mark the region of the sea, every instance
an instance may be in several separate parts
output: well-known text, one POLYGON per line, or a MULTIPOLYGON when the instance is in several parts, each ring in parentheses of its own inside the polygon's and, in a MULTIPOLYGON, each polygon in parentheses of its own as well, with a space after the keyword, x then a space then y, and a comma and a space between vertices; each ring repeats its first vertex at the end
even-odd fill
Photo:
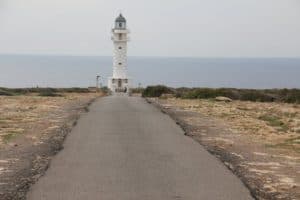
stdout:
MULTIPOLYGON (((163 84, 172 87, 203 87, 218 88, 222 87, 263 89, 274 88, 300 88, 300 58, 187 58, 165 57, 128 57, 128 74, 132 81, 132 87, 163 84)), ((112 57, 96 56, 63 56, 41 55, 0 55, 0 87, 18 88, 33 87, 93 87, 96 83, 96 76, 99 75, 103 86, 107 85, 107 77, 112 76, 112 57)))

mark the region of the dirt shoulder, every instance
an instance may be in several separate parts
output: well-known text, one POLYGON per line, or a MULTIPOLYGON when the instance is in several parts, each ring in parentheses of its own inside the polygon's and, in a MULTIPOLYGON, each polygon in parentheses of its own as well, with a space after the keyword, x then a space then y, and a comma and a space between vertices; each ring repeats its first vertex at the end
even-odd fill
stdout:
POLYGON ((42 97, 34 94, 17 96, 0 96, 0 199, 6 200, 15 199, 25 199, 25 195, 31 184, 33 184, 39 177, 43 175, 47 168, 52 157, 62 148, 62 144, 66 136, 72 128, 81 114, 88 111, 87 106, 102 94, 90 93, 66 93, 61 96, 55 97, 42 97))
POLYGON ((219 102, 212 100, 187 100, 171 98, 164 99, 152 98, 147 100, 160 107, 162 111, 170 115, 185 131, 187 135, 193 138, 206 148, 210 152, 215 155, 232 171, 238 176, 249 189, 256 199, 300 199, 300 109, 299 105, 279 103, 264 103, 239 101, 227 102, 219 102))

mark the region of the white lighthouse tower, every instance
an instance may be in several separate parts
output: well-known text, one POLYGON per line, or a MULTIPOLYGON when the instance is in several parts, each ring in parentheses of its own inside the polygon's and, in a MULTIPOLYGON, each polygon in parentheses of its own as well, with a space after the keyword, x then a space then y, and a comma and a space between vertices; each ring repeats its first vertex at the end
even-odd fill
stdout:
POLYGON ((127 43, 129 40, 128 36, 129 32, 129 31, 126 26, 126 20, 121 14, 116 18, 114 27, 112 30, 112 40, 114 45, 113 60, 113 73, 112 77, 109 77, 108 82, 108 86, 110 90, 114 93, 128 93, 129 91, 130 81, 127 75, 127 43))

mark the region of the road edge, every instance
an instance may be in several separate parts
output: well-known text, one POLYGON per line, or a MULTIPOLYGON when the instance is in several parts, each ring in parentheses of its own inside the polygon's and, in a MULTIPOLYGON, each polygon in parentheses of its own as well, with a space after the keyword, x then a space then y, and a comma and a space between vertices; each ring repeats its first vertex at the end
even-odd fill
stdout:
POLYGON ((64 142, 68 135, 73 129, 77 124, 82 115, 89 112, 89 108, 95 101, 102 97, 97 97, 90 100, 81 107, 76 109, 76 113, 68 117, 64 123, 56 130, 52 132, 50 137, 43 140, 42 139, 42 143, 33 148, 31 152, 28 152, 28 157, 24 159, 29 162, 28 166, 20 171, 17 172, 17 176, 10 185, 12 186, 9 191, 0 195, 1 200, 26 200, 26 196, 32 185, 33 185, 44 175, 51 164, 52 159, 63 149, 64 142))
POLYGON ((193 136, 192 131, 192 127, 179 118, 177 117, 175 113, 170 112, 170 110, 166 109, 160 104, 148 98, 144 98, 147 103, 151 104, 158 109, 163 113, 169 116, 183 131, 185 136, 192 138, 195 141, 199 144, 208 152, 215 157, 228 169, 238 178, 240 179, 242 184, 248 189, 250 194, 255 200, 259 200, 260 198, 259 197, 258 190, 250 186, 250 184, 246 177, 244 177, 242 173, 235 167, 234 168, 235 162, 234 158, 231 156, 230 152, 224 152, 224 150, 217 148, 217 146, 213 148, 203 144, 193 136))

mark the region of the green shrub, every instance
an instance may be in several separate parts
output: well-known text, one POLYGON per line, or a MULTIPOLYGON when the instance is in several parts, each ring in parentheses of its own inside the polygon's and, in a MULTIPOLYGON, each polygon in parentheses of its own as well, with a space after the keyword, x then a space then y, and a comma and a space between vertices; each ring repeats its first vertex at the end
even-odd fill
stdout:
POLYGON ((162 85, 158 85, 156 86, 149 86, 143 91, 142 96, 145 97, 159 97, 163 94, 174 94, 174 91, 170 88, 162 85))
POLYGON ((13 96, 16 95, 12 92, 4 88, 0 88, 0 96, 13 96))
POLYGON ((240 92, 240 96, 239 100, 246 101, 250 101, 267 102, 272 102, 276 100, 276 97, 268 92, 267 90, 256 90, 244 89, 240 89, 239 92, 240 92))
POLYGON ((41 90, 40 89, 39 96, 48 97, 59 97, 63 95, 59 94, 58 94, 56 89, 48 88, 43 88, 45 89, 41 90))
POLYGON ((105 87, 101 87, 101 91, 105 94, 108 94, 110 91, 108 87, 104 86, 105 87))
POLYGON ((31 93, 37 93, 41 96, 58 96, 60 95, 56 93, 87 93, 92 92, 87 88, 76 88, 78 87, 70 88, 41 88, 38 87, 34 88, 0 88, 0 95, 6 95, 10 96, 15 95, 25 95, 31 93))
POLYGON ((205 99, 214 98, 218 96, 222 96, 230 98, 234 100, 250 101, 265 102, 271 102, 278 101, 276 102, 295 103, 300 103, 300 89, 270 89, 266 90, 246 89, 224 88, 212 89, 214 88, 177 88, 175 94, 176 98, 197 99, 205 99))
POLYGON ((60 97, 63 95, 56 93, 46 92, 43 92, 39 93, 39 96, 46 97, 60 97))
POLYGON ((189 99, 203 99, 214 98, 218 96, 222 96, 234 99, 235 99, 239 98, 237 97, 236 96, 231 89, 222 88, 218 89, 206 88, 194 88, 189 90, 187 89, 183 89, 185 90, 179 89, 181 90, 177 92, 176 95, 178 97, 189 99))
POLYGON ((264 121, 269 122, 267 123, 271 126, 281 126, 285 124, 280 120, 281 119, 277 116, 273 115, 263 115, 259 117, 259 119, 264 121))
POLYGON ((87 88, 81 88, 76 87, 72 88, 66 88, 60 89, 59 88, 60 92, 73 93, 88 93, 91 91, 87 88))
POLYGON ((283 102, 292 103, 300 103, 300 90, 298 89, 284 89, 279 91, 281 98, 281 99, 283 102))
POLYGON ((142 94, 143 93, 145 89, 143 88, 131 88, 131 93, 140 94, 142 94))
POLYGON ((281 120, 278 116, 274 115, 263 115, 259 117, 259 119, 267 122, 268 124, 269 125, 274 127, 278 127, 279 128, 278 130, 285 132, 289 130, 289 128, 287 124, 286 124, 282 121, 281 120))

